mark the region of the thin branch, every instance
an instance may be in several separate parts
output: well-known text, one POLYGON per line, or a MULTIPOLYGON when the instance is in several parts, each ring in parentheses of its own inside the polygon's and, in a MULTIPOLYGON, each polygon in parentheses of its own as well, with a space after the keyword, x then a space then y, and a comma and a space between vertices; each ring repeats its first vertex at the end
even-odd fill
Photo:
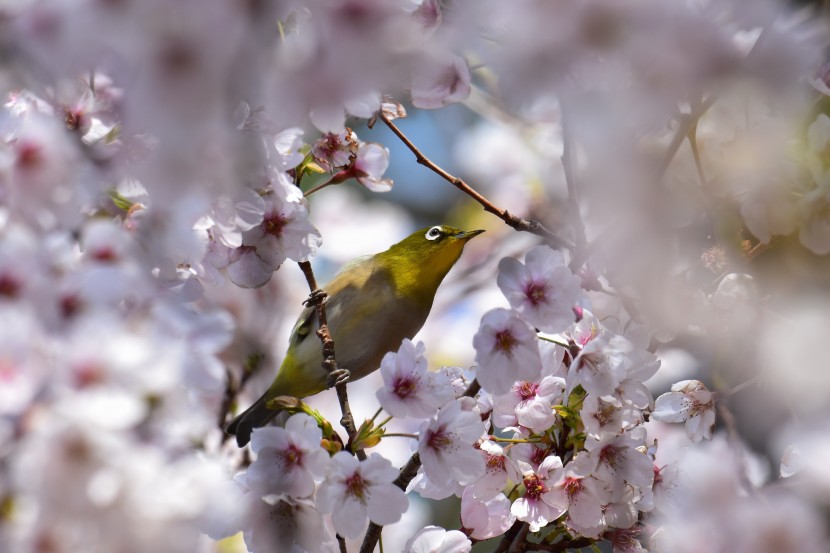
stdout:
POLYGON ((521 553, 525 551, 525 546, 528 542, 527 541, 527 536, 530 530, 529 524, 525 522, 520 527, 518 533, 512 541, 512 543, 508 549, 508 553, 521 553))
POLYGON ((662 178, 683 142, 687 137, 692 128, 697 125, 699 120, 712 106, 717 101, 717 94, 712 94, 693 109, 689 115, 685 115, 680 119, 680 123, 676 132, 657 169, 655 176, 655 180, 659 180, 662 178))
POLYGON ((559 553, 572 549, 576 550, 595 544, 592 539, 583 537, 571 540, 566 540, 551 544, 541 543, 526 543, 526 548, 522 551, 539 551, 559 553))
POLYGON ((526 523, 517 520, 505 533, 493 553, 506 553, 513 542, 518 533, 521 531, 522 527, 527 525, 526 523))
MULTIPOLYGON (((335 356, 334 343, 328 327, 325 305, 327 294, 322 290, 318 286, 309 261, 302 261, 299 265, 305 276, 311 293, 306 302, 307 306, 315 305, 319 324, 317 334, 322 343, 323 367, 328 373, 334 372, 337 368, 335 356)), ((340 382, 335 387, 340 405, 342 416, 340 423, 345 429, 349 438, 350 445, 356 436, 356 429, 349 404, 346 386, 346 382, 340 382)), ((361 448, 354 452, 361 461, 366 459, 366 454, 361 448)))
POLYGON ((499 208, 461 179, 452 175, 426 157, 386 115, 380 112, 379 117, 408 148, 415 156, 417 162, 431 170, 476 201, 488 212, 494 214, 515 230, 527 232, 543 237, 554 246, 574 250, 574 244, 560 237, 548 229, 540 222, 533 220, 527 220, 511 214, 507 211, 499 208))
MULTIPOLYGON (((406 491, 409 484, 415 477, 421 465, 420 455, 416 451, 400 470, 399 475, 393 483, 402 490, 406 491)), ((376 524, 371 522, 367 531, 360 549, 360 553, 372 553, 381 536, 382 526, 376 524)), ((480 391, 481 387, 475 378, 469 385, 461 397, 473 397, 480 391)))

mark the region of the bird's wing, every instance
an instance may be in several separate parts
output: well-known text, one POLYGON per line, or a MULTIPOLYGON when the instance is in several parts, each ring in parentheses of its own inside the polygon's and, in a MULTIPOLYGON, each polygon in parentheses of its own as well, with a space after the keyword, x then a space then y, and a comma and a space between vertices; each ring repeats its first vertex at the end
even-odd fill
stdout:
POLYGON ((311 332, 313 328, 316 328, 316 309, 313 305, 303 310, 291 331, 289 342, 292 345, 296 345, 302 342, 311 332))

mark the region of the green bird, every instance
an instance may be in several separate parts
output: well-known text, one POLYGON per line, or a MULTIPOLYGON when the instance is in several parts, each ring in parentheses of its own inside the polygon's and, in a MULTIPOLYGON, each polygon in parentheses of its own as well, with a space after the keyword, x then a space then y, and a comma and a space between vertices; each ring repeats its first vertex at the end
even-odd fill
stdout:
MULTIPOLYGON (((429 313, 439 285, 460 256, 466 243, 484 230, 465 231, 442 224, 419 230, 383 252, 348 264, 324 289, 328 295, 326 314, 330 332, 334 341, 337 367, 349 371, 351 380, 360 379, 378 369, 383 355, 399 347, 404 338, 412 338, 422 327, 429 313)), ((280 411, 267 408, 268 401, 278 396, 308 397, 331 387, 331 376, 322 366, 322 347, 316 335, 319 324, 315 307, 309 306, 301 314, 292 331, 286 355, 271 386, 253 405, 230 422, 226 428, 227 433, 235 435, 240 448, 248 443, 253 429, 267 424, 280 411)))

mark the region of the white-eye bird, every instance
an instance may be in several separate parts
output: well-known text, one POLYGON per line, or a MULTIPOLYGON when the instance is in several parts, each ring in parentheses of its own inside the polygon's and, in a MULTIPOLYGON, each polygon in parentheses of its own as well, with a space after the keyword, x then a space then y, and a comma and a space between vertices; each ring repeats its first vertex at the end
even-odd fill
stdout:
MULTIPOLYGON (((438 286, 459 258, 466 243, 484 230, 464 231, 443 224, 419 230, 383 252, 347 265, 324 289, 329 296, 325 306, 330 333, 334 342, 337 367, 349 371, 351 380, 357 380, 378 369, 383 355, 399 347, 404 338, 412 338, 422 327, 430 311, 438 286)), ((309 306, 301 314, 292 330, 286 355, 271 386, 253 405, 230 422, 226 428, 227 433, 235 435, 240 448, 248 443, 253 429, 264 425, 278 414, 279 410, 269 409, 266 403, 278 396, 308 397, 331 387, 330 375, 322 366, 322 346, 316 334, 319 325, 315 306, 309 306)))

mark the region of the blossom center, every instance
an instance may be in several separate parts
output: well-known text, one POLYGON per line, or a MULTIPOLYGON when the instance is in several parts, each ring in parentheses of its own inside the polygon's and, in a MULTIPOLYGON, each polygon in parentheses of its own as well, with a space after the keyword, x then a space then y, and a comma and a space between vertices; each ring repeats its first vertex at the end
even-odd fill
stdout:
POLYGON ((17 149, 17 165, 23 168, 32 168, 40 164, 43 160, 41 149, 37 144, 25 142, 23 143, 19 143, 17 149))
POLYGON ((547 286, 543 283, 539 283, 532 281, 526 285, 524 292, 527 298, 533 306, 537 306, 542 303, 545 303, 547 298, 547 286))
POLYGON ((12 299, 18 295, 21 286, 17 279, 5 274, 0 275, 0 296, 4 296, 12 299))
POLYGON ((533 499, 538 499, 548 490, 541 478, 537 474, 532 474, 524 477, 523 482, 526 490, 525 493, 526 497, 533 499))
POLYGON ((292 444, 284 451, 278 453, 282 460, 284 464, 290 467, 298 466, 302 464, 303 456, 303 451, 292 444))
POLYGON ((708 410, 712 408, 712 401, 703 402, 693 397, 689 397, 690 418, 700 415, 704 413, 708 410))
POLYGON ((567 477, 564 481, 564 488, 569 498, 573 498, 583 490, 582 478, 567 477))
POLYGON ((522 400, 526 400, 534 398, 537 394, 537 391, 539 386, 538 384, 524 381, 517 386, 516 391, 522 400))
POLYGON ((506 464, 505 457, 501 455, 488 455, 486 462, 487 467, 493 469, 497 469, 504 470, 506 464))
POLYGON ((600 460, 612 468, 617 468, 619 464, 619 457, 622 451, 621 448, 609 445, 602 448, 599 456, 600 460))
POLYGON ((411 396, 416 391, 417 385, 416 380, 410 377, 401 377, 394 380, 393 390, 395 395, 402 399, 411 396))
POLYGON ((601 427, 603 427, 612 422, 617 409, 615 406, 609 403, 602 402, 602 404, 598 411, 594 413, 594 417, 598 422, 601 427))
POLYGON ((102 262, 113 262, 118 260, 118 255, 111 247, 105 246, 104 247, 98 248, 91 252, 91 256, 94 260, 102 262))
POLYGON ((263 221, 263 226, 265 233, 276 237, 280 237, 283 229, 288 221, 279 213, 273 213, 266 216, 263 221))
POLYGON ((450 436, 443 427, 439 429, 431 432, 428 438, 427 443, 430 448, 437 450, 445 449, 452 441, 450 436))
POLYGON ((105 378, 105 369, 97 363, 93 361, 80 364, 74 368, 74 381, 76 386, 81 389, 93 386, 104 382, 105 378))
POLYGON ((512 350, 516 345, 517 341, 508 328, 497 332, 495 335, 495 350, 503 352, 509 355, 512 350))
POLYGON ((360 500, 365 500, 367 489, 367 482, 365 481, 360 473, 356 472, 344 480, 348 495, 360 500))

